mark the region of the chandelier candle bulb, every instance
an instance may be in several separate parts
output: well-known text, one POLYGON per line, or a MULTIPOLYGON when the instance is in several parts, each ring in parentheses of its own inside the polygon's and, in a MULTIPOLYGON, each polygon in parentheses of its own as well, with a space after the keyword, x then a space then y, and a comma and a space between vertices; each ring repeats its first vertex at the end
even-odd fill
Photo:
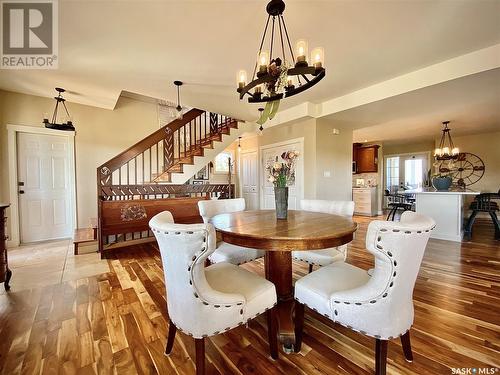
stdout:
POLYGON ((241 89, 242 89, 245 87, 247 79, 247 72, 244 70, 240 70, 237 75, 238 88, 241 89))
POLYGON ((454 156, 459 154, 459 149, 456 147, 452 149, 452 155, 454 156))
POLYGON ((311 54, 311 62, 312 62, 315 69, 321 69, 323 65, 324 59, 324 49, 320 47, 314 48, 311 54))
POLYGON ((307 61, 306 57, 308 52, 308 44, 306 40, 302 39, 296 42, 296 55, 297 53, 296 63, 300 65, 307 65, 307 61))
POLYGON ((267 73, 267 71, 269 63, 269 53, 266 51, 261 51, 259 57, 259 73, 267 73))

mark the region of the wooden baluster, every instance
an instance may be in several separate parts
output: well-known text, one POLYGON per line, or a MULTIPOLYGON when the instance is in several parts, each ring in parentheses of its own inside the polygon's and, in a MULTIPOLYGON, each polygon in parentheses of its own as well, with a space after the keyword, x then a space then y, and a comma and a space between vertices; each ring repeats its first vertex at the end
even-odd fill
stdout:
POLYGON ((177 146, 179 149, 179 160, 181 156, 181 133, 180 129, 178 130, 177 131, 177 146))
POLYGON ((186 157, 187 147, 186 148, 187 144, 186 146, 187 141, 186 132, 187 128, 185 124, 183 127, 184 144, 184 157, 186 157))
POLYGON ((152 157, 151 146, 149 149, 149 181, 152 181, 153 180, 152 175, 152 157))
POLYGON ((156 164, 157 166, 156 171, 158 177, 160 175, 159 162, 159 147, 157 142, 156 147, 156 164))

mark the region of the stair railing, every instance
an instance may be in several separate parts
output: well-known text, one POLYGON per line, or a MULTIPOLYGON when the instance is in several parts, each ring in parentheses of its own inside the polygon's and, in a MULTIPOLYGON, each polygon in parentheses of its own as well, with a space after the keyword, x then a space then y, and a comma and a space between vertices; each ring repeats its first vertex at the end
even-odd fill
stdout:
POLYGON ((192 109, 184 115, 182 119, 177 119, 159 129, 150 135, 97 168, 98 196, 104 195, 102 188, 107 186, 122 185, 128 186, 147 185, 154 184, 157 177, 166 171, 176 162, 191 155, 211 142, 214 136, 219 135, 237 121, 226 116, 197 109, 192 109))

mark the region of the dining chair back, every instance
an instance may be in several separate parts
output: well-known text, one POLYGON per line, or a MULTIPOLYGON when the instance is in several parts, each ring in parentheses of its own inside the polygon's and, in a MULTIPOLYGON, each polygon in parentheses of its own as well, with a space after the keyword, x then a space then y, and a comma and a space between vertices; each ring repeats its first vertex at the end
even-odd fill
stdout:
POLYGON ((236 198, 234 199, 208 200, 203 200, 198 202, 199 211, 204 223, 208 223, 211 218, 219 214, 226 213, 231 213, 243 211, 245 210, 245 202, 244 198, 236 198))
MULTIPOLYGON (((346 259, 347 253, 347 244, 346 244, 333 248, 311 251, 296 251, 292 252, 292 257, 296 260, 308 263, 309 267, 309 272, 312 272, 314 266, 323 266, 338 261, 342 261, 346 259)), ((344 216, 351 218, 354 212, 354 201, 341 201, 319 200, 304 200, 306 199, 300 201, 300 208, 305 211, 317 212, 344 216)))
MULTIPOLYGON (((262 257, 266 254, 264 251, 259 249, 247 248, 223 242, 219 242, 214 253, 209 256, 209 261, 213 263, 227 262, 233 264, 238 265, 246 263, 262 257)), ((235 199, 207 200, 198 201, 198 204, 200 215, 205 223, 209 223, 212 217, 220 214, 240 212, 245 210, 245 200, 242 198, 237 198, 235 199)))

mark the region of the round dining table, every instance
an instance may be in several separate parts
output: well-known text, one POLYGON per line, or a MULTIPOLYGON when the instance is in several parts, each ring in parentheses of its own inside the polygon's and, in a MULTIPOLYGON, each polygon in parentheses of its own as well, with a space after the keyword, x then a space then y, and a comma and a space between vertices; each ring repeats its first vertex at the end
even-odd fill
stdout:
POLYGON ((222 214, 213 217, 211 221, 219 234, 222 241, 232 244, 252 248, 266 250, 264 261, 266 279, 274 283, 277 293, 278 302, 277 307, 278 333, 280 341, 287 352, 292 351, 295 341, 293 314, 294 314, 294 292, 292 274, 292 251, 319 250, 339 246, 352 241, 357 225, 351 218, 323 213, 289 210, 287 220, 277 220, 275 210, 256 210, 222 214))

